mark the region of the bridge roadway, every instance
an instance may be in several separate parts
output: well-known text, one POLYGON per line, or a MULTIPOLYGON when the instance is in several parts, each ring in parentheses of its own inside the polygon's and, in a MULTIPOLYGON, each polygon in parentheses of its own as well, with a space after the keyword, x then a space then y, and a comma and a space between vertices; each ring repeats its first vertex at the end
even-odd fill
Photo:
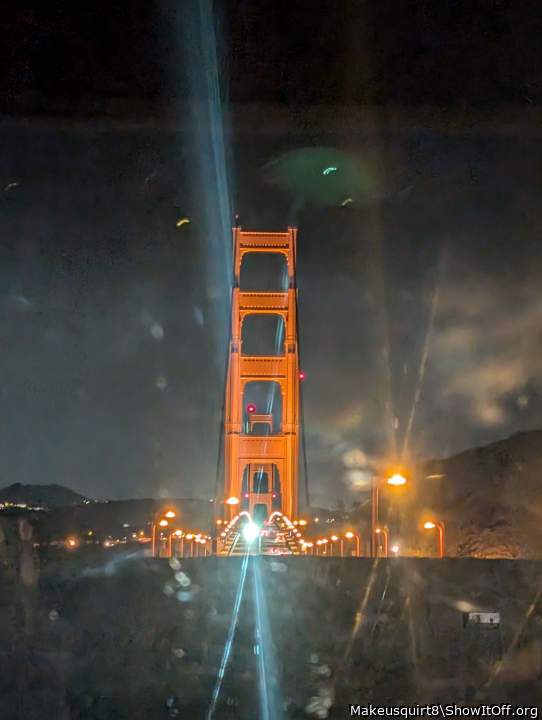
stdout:
POLYGON ((229 522, 218 538, 217 549, 217 554, 221 556, 266 555, 301 555, 304 541, 298 527, 292 523, 288 517, 277 511, 272 513, 269 518, 261 527, 253 522, 249 512, 242 511, 229 522))

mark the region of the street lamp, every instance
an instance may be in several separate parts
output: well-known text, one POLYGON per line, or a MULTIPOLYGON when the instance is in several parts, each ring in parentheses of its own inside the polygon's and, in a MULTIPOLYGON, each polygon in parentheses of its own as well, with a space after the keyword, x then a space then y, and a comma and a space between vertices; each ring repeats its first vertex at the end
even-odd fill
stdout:
POLYGON ((377 553, 376 530, 378 526, 378 506, 379 496, 378 492, 379 488, 379 483, 396 487, 405 485, 407 482, 405 476, 398 472, 388 477, 384 483, 378 476, 374 475, 372 479, 371 494, 371 557, 377 557, 377 553))
POLYGON ((388 545, 389 535, 388 530, 387 528, 377 527, 375 531, 376 535, 382 535, 384 539, 383 545, 384 551, 384 557, 388 558, 388 545))
POLYGON ((321 541, 321 545, 324 549, 323 554, 327 554, 327 546, 328 540, 327 538, 323 538, 321 541))
POLYGON ((194 536, 192 533, 188 533, 185 535, 185 539, 190 543, 190 557, 193 557, 193 546, 194 536))
POLYGON ((341 558, 343 556, 344 546, 344 542, 342 538, 340 538, 336 535, 332 535, 330 539, 332 544, 331 543, 330 550, 330 554, 333 555, 333 543, 335 543, 339 541, 340 554, 341 558))
POLYGON ((360 536, 351 531, 349 531, 345 533, 345 538, 349 540, 355 539, 356 541, 356 556, 359 557, 360 555, 360 536))
POLYGON ((165 528, 169 525, 168 520, 162 518, 158 523, 154 522, 152 523, 151 530, 152 557, 156 557, 156 533, 157 527, 165 528))
POLYGON ((319 549, 323 547, 327 544, 328 541, 327 538, 323 538, 325 539, 320 539, 316 541, 316 555, 319 555, 319 549))
POLYGON ((182 530, 179 529, 170 533, 168 539, 168 546, 169 558, 173 557, 173 539, 175 538, 181 542, 181 548, 180 555, 183 556, 184 552, 184 542, 183 538, 184 534, 182 530))
POLYGON ((438 548, 439 558, 444 558, 445 552, 445 534, 444 523, 441 521, 426 521, 422 527, 427 530, 431 530, 436 528, 438 531, 438 548))

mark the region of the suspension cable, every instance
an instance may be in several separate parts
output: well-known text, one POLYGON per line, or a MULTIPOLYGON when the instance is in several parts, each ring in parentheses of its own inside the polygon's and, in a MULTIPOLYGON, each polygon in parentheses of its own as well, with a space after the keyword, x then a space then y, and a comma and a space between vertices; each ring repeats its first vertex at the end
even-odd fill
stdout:
MULTIPOLYGON (((300 414, 301 428, 301 443, 303 462, 304 484, 305 503, 306 509, 310 508, 309 478, 306 443, 304 408, 302 384, 298 377, 300 414)), ((302 354, 301 351, 301 343, 299 317, 299 312, 297 286, 297 258, 295 253, 293 260, 294 266, 294 277, 296 281, 294 286, 295 294, 296 322, 296 330, 298 350, 298 358, 299 368, 302 368, 301 361, 302 354)))

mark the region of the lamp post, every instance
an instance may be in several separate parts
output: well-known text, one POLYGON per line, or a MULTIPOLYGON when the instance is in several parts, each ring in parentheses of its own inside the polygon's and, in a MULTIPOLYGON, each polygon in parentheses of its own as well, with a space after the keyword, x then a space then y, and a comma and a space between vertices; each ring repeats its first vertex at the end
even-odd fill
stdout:
POLYGON ((376 535, 382 535, 384 540, 383 545, 384 552, 382 553, 386 559, 388 556, 388 549, 389 533, 387 528, 377 527, 375 531, 376 535))
POLYGON ((173 557, 173 539, 175 538, 180 541, 181 546, 181 550, 180 554, 182 557, 184 548, 184 541, 183 539, 184 533, 179 529, 170 533, 168 539, 168 544, 169 558, 173 557))
POLYGON ((344 553, 344 542, 342 538, 340 538, 336 535, 332 535, 330 539, 331 541, 330 552, 331 550, 330 554, 333 555, 333 551, 334 543, 335 543, 339 541, 339 548, 340 556, 342 557, 344 553))
POLYGON ((327 554, 327 548, 328 540, 327 538, 323 538, 321 541, 321 545, 323 548, 323 553, 321 554, 327 554))
MULTIPOLYGON (((156 548, 156 532, 157 528, 164 528, 168 526, 170 521, 176 517, 176 512, 171 509, 164 512, 162 511, 155 513, 151 528, 151 547, 152 557, 157 557, 156 548), (161 515, 160 519, 157 522, 157 517, 161 515)), ((160 555, 158 547, 158 557, 160 555)))
POLYGON ((356 556, 359 557, 360 555, 360 539, 359 535, 351 531, 349 531, 345 533, 345 538, 349 540, 354 539, 356 540, 356 556))
POLYGON ((328 538, 323 538, 316 541, 316 555, 325 554, 326 554, 325 550, 325 546, 326 546, 328 542, 328 538), (324 550, 321 554, 319 551, 320 548, 324 548, 324 550))
POLYGON ((401 473, 397 472, 390 476, 384 481, 379 477, 373 474, 371 489, 371 540, 370 544, 372 557, 377 557, 377 543, 376 532, 378 525, 379 484, 387 484, 393 486, 401 486, 406 484, 407 480, 401 473))
POLYGON ((152 557, 159 557, 159 547, 157 556, 156 549, 156 532, 157 528, 166 528, 169 524, 168 520, 162 518, 158 523, 154 522, 152 523, 151 532, 152 538, 151 536, 152 550, 152 557))
POLYGON ((194 534, 190 533, 189 533, 185 535, 186 540, 190 543, 190 557, 193 557, 194 553, 194 544, 195 538, 194 534))
POLYGON ((430 530, 436 528, 438 531, 438 553, 440 559, 444 558, 445 554, 445 532, 444 523, 441 521, 426 521, 423 526, 424 529, 430 530))

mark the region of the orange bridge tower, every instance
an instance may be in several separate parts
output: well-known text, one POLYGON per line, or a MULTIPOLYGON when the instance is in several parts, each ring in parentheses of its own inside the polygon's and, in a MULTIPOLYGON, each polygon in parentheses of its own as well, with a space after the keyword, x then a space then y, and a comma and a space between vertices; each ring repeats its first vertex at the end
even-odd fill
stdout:
POLYGON ((290 228, 285 232, 254 232, 235 227, 233 231, 233 282, 231 316, 231 328, 224 414, 224 500, 230 517, 246 509, 256 521, 261 521, 277 510, 290 517, 297 516, 298 507, 299 399, 299 385, 300 375, 296 310, 297 304, 296 273, 296 248, 297 228, 290 228), (241 269, 245 256, 250 253, 264 253, 279 254, 287 261, 288 290, 275 292, 244 291, 240 286, 241 269), (283 341, 281 337, 279 355, 248 355, 243 352, 243 323, 249 315, 272 315, 282 319, 283 341), (248 400, 250 384, 257 384, 267 395, 262 408, 248 400))

